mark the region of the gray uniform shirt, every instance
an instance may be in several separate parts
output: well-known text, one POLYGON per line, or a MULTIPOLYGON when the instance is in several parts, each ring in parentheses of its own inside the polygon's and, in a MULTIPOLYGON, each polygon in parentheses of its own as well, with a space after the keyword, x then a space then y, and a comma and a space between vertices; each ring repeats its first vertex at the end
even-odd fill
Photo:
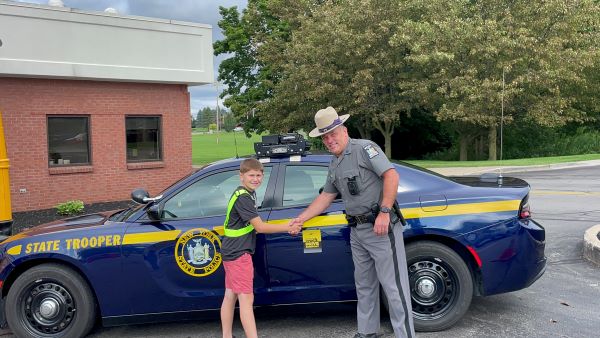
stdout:
POLYGON ((383 180, 381 176, 387 170, 393 168, 393 166, 380 147, 372 141, 360 139, 349 139, 348 145, 339 157, 334 157, 329 166, 328 176, 323 190, 328 193, 340 193, 345 204, 347 214, 353 216, 366 214, 370 212, 372 204, 380 204, 383 192, 383 180), (351 195, 348 186, 348 180, 355 178, 359 194, 351 195))

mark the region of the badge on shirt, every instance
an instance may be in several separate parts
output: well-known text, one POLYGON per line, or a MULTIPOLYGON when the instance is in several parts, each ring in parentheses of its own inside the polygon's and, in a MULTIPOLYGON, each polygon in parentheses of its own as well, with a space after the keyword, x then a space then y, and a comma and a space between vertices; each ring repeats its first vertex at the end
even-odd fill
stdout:
POLYGON ((379 153, 373 146, 369 144, 370 145, 366 145, 364 148, 366 151, 370 159, 378 155, 379 155, 379 153))

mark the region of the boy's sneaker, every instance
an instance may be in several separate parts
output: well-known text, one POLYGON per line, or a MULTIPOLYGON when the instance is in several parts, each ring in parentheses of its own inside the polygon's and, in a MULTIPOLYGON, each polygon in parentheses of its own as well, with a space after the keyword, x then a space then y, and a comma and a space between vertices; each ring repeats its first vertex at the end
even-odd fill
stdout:
POLYGON ((354 337, 355 338, 379 338, 383 337, 383 334, 375 333, 364 334, 362 333, 356 333, 354 337))

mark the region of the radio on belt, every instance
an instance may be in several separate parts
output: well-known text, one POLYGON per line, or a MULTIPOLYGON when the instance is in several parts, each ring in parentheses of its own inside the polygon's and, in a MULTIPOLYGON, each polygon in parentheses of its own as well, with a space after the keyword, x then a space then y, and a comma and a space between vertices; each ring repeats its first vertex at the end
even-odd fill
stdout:
POLYGON ((257 157, 271 157, 307 154, 311 144, 305 140, 303 136, 297 133, 286 133, 288 134, 274 135, 268 135, 262 136, 262 142, 258 142, 254 143, 254 147, 257 157))

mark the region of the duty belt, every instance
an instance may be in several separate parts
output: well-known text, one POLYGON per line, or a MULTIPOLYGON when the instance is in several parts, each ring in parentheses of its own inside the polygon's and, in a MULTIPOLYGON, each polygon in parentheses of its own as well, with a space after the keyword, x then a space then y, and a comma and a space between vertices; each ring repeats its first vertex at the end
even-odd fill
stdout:
POLYGON ((357 224, 374 223, 375 219, 372 213, 366 213, 368 214, 358 215, 354 216, 346 215, 346 218, 348 222, 348 225, 352 227, 356 226, 357 224))

